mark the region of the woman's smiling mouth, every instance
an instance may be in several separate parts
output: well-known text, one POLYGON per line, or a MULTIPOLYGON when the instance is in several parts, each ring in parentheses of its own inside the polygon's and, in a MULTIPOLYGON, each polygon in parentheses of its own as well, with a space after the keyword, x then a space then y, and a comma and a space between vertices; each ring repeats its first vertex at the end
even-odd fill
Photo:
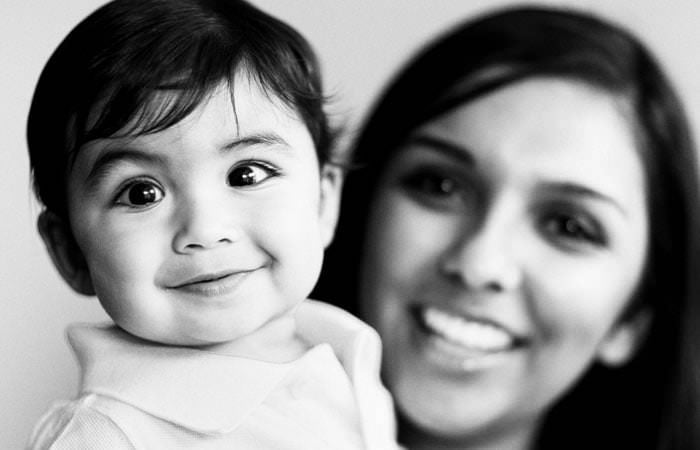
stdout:
POLYGON ((468 372, 489 368, 497 364, 513 351, 526 345, 525 339, 518 337, 503 327, 489 321, 452 313, 435 307, 416 305, 411 309, 411 315, 416 325, 415 341, 424 355, 439 366, 447 369, 468 372))

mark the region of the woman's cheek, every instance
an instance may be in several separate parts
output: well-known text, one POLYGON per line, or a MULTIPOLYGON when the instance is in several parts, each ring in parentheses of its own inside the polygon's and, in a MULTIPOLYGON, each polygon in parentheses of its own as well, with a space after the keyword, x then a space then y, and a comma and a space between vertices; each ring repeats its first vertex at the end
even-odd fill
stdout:
POLYGON ((533 318, 538 324, 537 328, 541 340, 558 345, 574 341, 592 351, 615 323, 628 303, 634 280, 627 280, 614 264, 606 263, 605 257, 580 257, 576 259, 550 257, 548 265, 543 264, 535 281, 530 273, 532 292, 530 309, 533 313, 533 318))
POLYGON ((383 236, 385 244, 384 258, 387 265, 393 265, 396 271, 401 274, 409 280, 414 280, 419 277, 434 273, 441 254, 460 239, 459 232, 460 218, 449 214, 445 214, 429 209, 402 195, 394 195, 381 205, 380 214, 384 217, 383 236))

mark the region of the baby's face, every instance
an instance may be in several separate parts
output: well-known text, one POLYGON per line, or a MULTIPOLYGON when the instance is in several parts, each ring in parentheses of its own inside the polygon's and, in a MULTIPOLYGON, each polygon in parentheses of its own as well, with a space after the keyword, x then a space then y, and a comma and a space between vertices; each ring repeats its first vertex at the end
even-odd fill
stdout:
POLYGON ((69 215, 73 233, 89 267, 92 284, 104 308, 117 324, 134 335, 150 340, 177 345, 206 345, 226 343, 255 332, 272 320, 287 315, 312 289, 320 270, 323 251, 333 232, 335 208, 328 205, 337 199, 337 185, 332 176, 320 175, 318 159, 308 130, 295 114, 263 93, 256 84, 237 79, 233 112, 230 89, 223 87, 182 122, 164 131, 144 136, 93 141, 80 150, 69 178, 69 215))

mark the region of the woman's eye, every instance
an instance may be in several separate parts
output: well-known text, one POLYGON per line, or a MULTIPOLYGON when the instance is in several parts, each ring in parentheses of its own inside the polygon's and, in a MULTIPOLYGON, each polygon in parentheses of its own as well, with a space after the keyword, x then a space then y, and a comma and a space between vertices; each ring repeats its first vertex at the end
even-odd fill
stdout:
POLYGON ((402 184, 409 189, 427 195, 441 197, 448 197, 459 193, 461 188, 461 184, 453 178, 434 171, 418 171, 405 176, 402 181, 402 184))
POLYGON ((457 208, 462 209, 465 205, 470 206, 472 192, 466 185, 455 177, 444 174, 442 171, 422 170, 408 174, 399 181, 401 185, 416 200, 428 206, 439 209, 453 209, 457 208))
POLYGON ((153 182, 145 181, 138 181, 129 185, 121 192, 116 201, 117 204, 133 207, 146 207, 159 202, 163 198, 164 194, 163 190, 153 182))
POLYGON ((586 217, 569 214, 556 214, 546 219, 543 224, 545 231, 552 236, 558 239, 563 239, 568 242, 585 243, 601 246, 605 245, 606 241, 604 234, 596 222, 592 219, 586 217))
POLYGON ((247 164, 239 166, 230 171, 227 177, 227 183, 233 187, 243 187, 256 185, 264 181, 273 176, 277 175, 278 171, 272 167, 255 163, 257 164, 247 164))
POLYGON ((415 189, 428 194, 442 196, 449 196, 454 194, 458 190, 458 185, 455 180, 435 174, 420 174, 409 179, 409 185, 415 189))

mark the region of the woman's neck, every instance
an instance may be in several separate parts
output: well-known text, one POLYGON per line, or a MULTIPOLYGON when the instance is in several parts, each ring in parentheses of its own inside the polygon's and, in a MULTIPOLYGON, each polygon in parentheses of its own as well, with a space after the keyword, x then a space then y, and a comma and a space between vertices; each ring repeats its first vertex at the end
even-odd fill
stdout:
POLYGON ((446 437, 427 431, 412 424, 406 420, 399 418, 399 442, 409 450, 462 450, 466 449, 473 450, 528 450, 533 448, 537 426, 519 426, 501 427, 483 432, 477 432, 459 437, 446 437))

